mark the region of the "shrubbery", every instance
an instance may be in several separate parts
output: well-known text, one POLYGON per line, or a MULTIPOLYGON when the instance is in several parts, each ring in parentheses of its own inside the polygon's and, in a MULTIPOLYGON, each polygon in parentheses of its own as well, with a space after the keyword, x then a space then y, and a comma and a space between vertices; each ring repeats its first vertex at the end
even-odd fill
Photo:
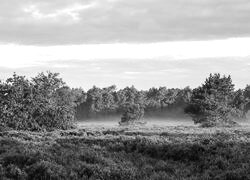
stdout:
POLYGON ((142 118, 144 114, 144 110, 143 107, 142 107, 138 104, 132 104, 128 103, 123 106, 123 113, 121 118, 120 125, 122 125, 126 124, 126 125, 139 123, 141 118, 142 118))
MULTIPOLYGON (((80 138, 75 136, 65 137, 61 137, 57 139, 51 139, 45 138, 41 141, 22 142, 13 138, 9 138, 10 134, 5 136, 3 135, 0 140, 0 179, 36 179, 67 180, 88 179, 92 180, 96 179, 109 180, 151 180, 168 179, 173 180, 177 179, 184 180, 212 180, 216 179, 221 180, 226 180, 231 179, 235 180, 250 179, 250 173, 249 153, 250 147, 249 141, 241 142, 241 138, 247 138, 248 134, 241 132, 238 134, 198 134, 193 135, 193 141, 186 142, 186 134, 177 134, 171 136, 170 141, 164 142, 161 137, 145 136, 138 136, 135 138, 121 136, 118 141, 116 136, 99 137, 91 138, 85 136, 80 138), (239 136, 239 141, 232 139, 232 136, 239 136)), ((21 134, 18 138, 22 138, 21 134)))
POLYGON ((58 77, 60 74, 48 72, 46 74, 42 73, 39 74, 35 77, 30 80, 27 79, 23 76, 19 76, 15 74, 10 78, 5 81, 0 83, 0 126, 13 129, 20 130, 33 130, 52 129, 56 128, 61 129, 66 129, 72 127, 75 119, 75 111, 76 107, 80 102, 81 90, 73 90, 66 86, 62 79, 58 77))

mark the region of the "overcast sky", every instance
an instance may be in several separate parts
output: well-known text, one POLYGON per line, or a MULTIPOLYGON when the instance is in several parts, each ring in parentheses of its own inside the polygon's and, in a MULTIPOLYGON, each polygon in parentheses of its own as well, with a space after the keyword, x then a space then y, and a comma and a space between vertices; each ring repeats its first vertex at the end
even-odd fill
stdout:
POLYGON ((134 84, 139 89, 144 89, 154 86, 181 87, 190 86, 195 87, 201 84, 209 73, 219 72, 227 75, 231 74, 237 88, 243 88, 246 84, 250 84, 250 0, 244 0, 4 0, 0 4, 0 79, 4 79, 11 75, 14 71, 21 75, 32 76, 41 71, 49 70, 60 72, 65 81, 72 87, 82 86, 85 90, 94 85, 105 86, 115 84, 120 88, 134 84))

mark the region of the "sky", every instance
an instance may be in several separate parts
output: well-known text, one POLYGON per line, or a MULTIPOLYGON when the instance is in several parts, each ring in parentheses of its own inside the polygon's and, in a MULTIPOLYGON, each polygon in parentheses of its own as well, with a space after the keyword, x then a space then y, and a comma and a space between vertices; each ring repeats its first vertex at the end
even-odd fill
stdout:
POLYGON ((233 82, 237 88, 244 88, 250 81, 250 0, 244 0, 120 0, 9 0, 0 2, 0 79, 4 80, 15 72, 20 75, 24 75, 29 78, 42 71, 48 70, 59 73, 70 87, 81 87, 86 90, 95 85, 103 87, 115 84, 119 88, 133 85, 139 89, 147 89, 153 86, 166 86, 170 88, 183 88, 187 86, 194 88, 200 85, 210 73, 219 73, 232 76, 233 82))

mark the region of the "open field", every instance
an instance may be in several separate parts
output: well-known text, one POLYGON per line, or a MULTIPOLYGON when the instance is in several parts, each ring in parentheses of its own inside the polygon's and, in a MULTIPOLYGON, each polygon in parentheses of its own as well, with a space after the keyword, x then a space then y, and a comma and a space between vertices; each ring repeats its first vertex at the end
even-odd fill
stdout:
MULTIPOLYGON (((195 124, 194 123, 191 119, 192 118, 184 118, 186 119, 181 118, 177 119, 179 118, 174 119, 172 118, 167 119, 159 118, 144 118, 143 120, 147 121, 146 125, 142 126, 140 126, 140 129, 152 129, 156 128, 156 132, 157 130, 157 128, 162 128, 183 127, 189 127, 192 129, 194 128, 198 128, 199 125, 195 124)), ((98 120, 92 119, 80 121, 77 122, 78 128, 86 128, 99 129, 100 127, 103 128, 116 128, 120 129, 119 123, 120 119, 118 118, 112 118, 111 120, 107 119, 103 120, 99 119, 96 119, 98 120)), ((239 128, 246 128, 250 127, 250 115, 248 114, 246 120, 240 120, 242 121, 237 120, 236 122, 242 127, 239 128)), ((133 130, 133 127, 129 127, 132 128, 133 130)), ((208 129, 211 130, 211 128, 208 129)))
MULTIPOLYGON (((196 126, 190 118, 183 119, 177 118, 179 119, 168 118, 170 119, 162 118, 142 118, 148 123, 144 126, 147 127, 149 127, 148 128, 157 126, 161 127, 172 126, 196 126)), ((119 125, 120 117, 116 117, 116 118, 101 120, 103 119, 92 119, 80 121, 78 121, 78 127, 83 128, 88 127, 92 127, 96 128, 100 127, 111 128, 119 128, 119 125)))
POLYGON ((81 123, 77 129, 64 131, 42 132, 12 131, 0 132, 0 178, 5 179, 94 179, 114 180, 125 179, 123 180, 150 179, 156 180, 179 179, 191 180, 200 179, 231 179, 235 180, 240 179, 250 179, 250 127, 246 126, 231 128, 209 128, 205 129, 194 126, 165 126, 162 124, 156 124, 150 123, 143 127, 122 127, 112 124, 102 126, 85 123, 81 123))

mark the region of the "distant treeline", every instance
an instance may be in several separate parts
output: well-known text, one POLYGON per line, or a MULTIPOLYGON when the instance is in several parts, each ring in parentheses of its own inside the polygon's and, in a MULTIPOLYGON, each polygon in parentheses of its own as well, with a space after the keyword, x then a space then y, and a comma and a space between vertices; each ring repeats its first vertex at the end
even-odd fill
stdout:
POLYGON ((179 118, 189 114, 193 119, 195 123, 209 122, 210 125, 223 122, 228 123, 229 120, 242 119, 246 118, 246 114, 250 107, 250 87, 248 84, 245 89, 241 89, 235 90, 230 76, 226 77, 219 74, 210 74, 210 75, 201 86, 194 89, 187 87, 183 89, 161 87, 157 88, 153 87, 148 90, 138 90, 133 86, 118 90, 117 91, 115 85, 109 87, 103 88, 94 87, 83 93, 83 101, 77 108, 77 119, 82 120, 92 118, 105 117, 105 115, 109 117, 113 115, 120 115, 124 112, 124 108, 129 104, 138 104, 145 112, 144 117, 161 117, 166 119, 175 117, 179 118))
POLYGON ((161 87, 157 88, 153 87, 148 90, 138 90, 133 86, 118 90, 115 85, 104 88, 99 88, 95 86, 86 92, 81 88, 71 88, 60 78, 58 73, 45 72, 47 73, 40 73, 34 78, 28 79, 23 76, 14 75, 5 81, 0 82, 0 127, 6 127, 14 129, 24 129, 35 130, 59 128, 66 129, 73 126, 76 119, 81 120, 100 117, 121 115, 128 104, 135 105, 139 107, 145 111, 145 116, 161 116, 164 118, 186 113, 192 116, 193 120, 197 123, 209 120, 215 121, 223 119, 228 119, 228 115, 240 118, 245 118, 247 112, 250 108, 250 87, 248 84, 245 89, 241 89, 235 90, 230 76, 226 77, 219 74, 210 75, 202 86, 194 89, 187 87, 183 89, 161 87))
POLYGON ((183 111, 190 99, 192 91, 189 87, 182 89, 169 89, 165 87, 154 88, 154 87, 148 90, 144 90, 138 91, 134 86, 123 88, 125 89, 116 90, 116 85, 104 88, 99 88, 95 86, 88 90, 86 93, 84 91, 83 96, 84 102, 80 104, 77 108, 77 119, 82 120, 92 118, 97 118, 99 117, 120 115, 123 111, 125 104, 137 104, 145 110, 145 116, 153 116, 166 117, 166 113, 167 114, 172 117, 178 114, 184 114, 184 111, 183 111))

